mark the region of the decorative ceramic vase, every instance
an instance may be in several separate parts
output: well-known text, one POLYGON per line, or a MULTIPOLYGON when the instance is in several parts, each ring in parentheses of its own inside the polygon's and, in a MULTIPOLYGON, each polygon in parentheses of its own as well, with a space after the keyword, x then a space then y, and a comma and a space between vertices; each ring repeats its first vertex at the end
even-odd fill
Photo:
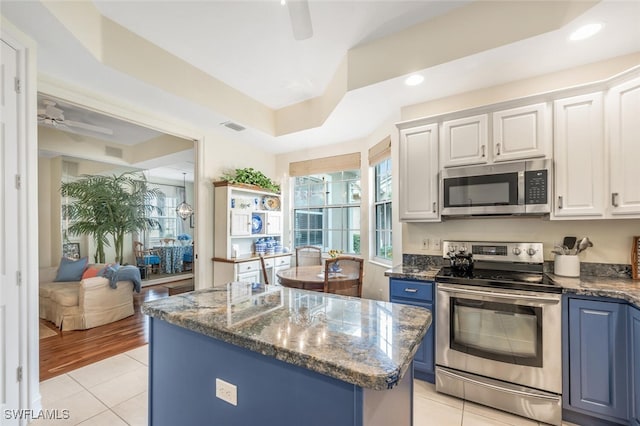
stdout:
POLYGON ((337 273, 341 271, 341 269, 339 264, 340 263, 336 261, 330 265, 330 272, 335 273, 337 273))

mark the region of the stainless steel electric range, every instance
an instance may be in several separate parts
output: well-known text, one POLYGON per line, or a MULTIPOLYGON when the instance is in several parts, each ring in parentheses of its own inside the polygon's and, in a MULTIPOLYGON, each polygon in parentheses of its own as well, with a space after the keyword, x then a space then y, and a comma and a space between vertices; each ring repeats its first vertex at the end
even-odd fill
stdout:
POLYGON ((543 247, 542 243, 444 241, 443 246, 444 266, 436 276, 436 390, 547 423, 560 425, 562 416, 561 401, 562 384, 561 355, 561 288, 549 280, 543 272, 543 247), (468 264, 472 258, 472 269, 468 264), (460 259, 465 261, 461 268, 460 259))

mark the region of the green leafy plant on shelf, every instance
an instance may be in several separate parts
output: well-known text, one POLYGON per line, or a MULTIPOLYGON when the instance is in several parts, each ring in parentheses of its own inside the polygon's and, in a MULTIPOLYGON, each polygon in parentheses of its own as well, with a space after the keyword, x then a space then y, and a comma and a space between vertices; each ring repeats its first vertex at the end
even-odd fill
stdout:
POLYGON ((277 184, 261 172, 251 168, 244 168, 242 169, 236 169, 232 172, 224 173, 221 179, 232 184, 245 184, 254 185, 272 192, 279 193, 280 191, 280 185, 277 184))

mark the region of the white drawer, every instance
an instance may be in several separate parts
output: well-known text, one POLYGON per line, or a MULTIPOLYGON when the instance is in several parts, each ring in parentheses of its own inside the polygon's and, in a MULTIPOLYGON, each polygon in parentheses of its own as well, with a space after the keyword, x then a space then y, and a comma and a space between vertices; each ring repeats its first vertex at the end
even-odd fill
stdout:
POLYGON ((238 263, 236 267, 237 273, 238 274, 247 273, 245 272, 259 271, 260 269, 260 262, 258 261, 251 261, 247 262, 244 262, 238 263))
POLYGON ((275 263, 274 262, 274 266, 278 267, 285 266, 289 266, 290 264, 290 257, 288 256, 284 257, 277 257, 273 259, 275 263))
POLYGON ((264 258, 265 268, 270 268, 274 267, 274 259, 272 258, 264 258))

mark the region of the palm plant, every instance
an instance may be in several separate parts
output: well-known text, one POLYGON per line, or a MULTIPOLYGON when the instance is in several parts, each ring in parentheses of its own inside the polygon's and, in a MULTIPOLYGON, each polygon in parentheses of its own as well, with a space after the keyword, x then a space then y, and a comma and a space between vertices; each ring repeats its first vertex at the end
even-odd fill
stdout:
POLYGON ((73 199, 72 203, 64 207, 66 214, 73 223, 68 229, 69 233, 76 235, 83 234, 90 235, 96 243, 96 252, 93 259, 97 263, 105 263, 105 257, 104 247, 109 245, 109 235, 113 239, 117 262, 123 263, 124 240, 125 234, 142 231, 160 225, 157 221, 148 217, 155 208, 150 201, 162 195, 161 190, 149 188, 145 176, 138 172, 126 172, 120 175, 105 176, 99 175, 84 175, 75 181, 65 182, 61 185, 61 194, 73 199))

